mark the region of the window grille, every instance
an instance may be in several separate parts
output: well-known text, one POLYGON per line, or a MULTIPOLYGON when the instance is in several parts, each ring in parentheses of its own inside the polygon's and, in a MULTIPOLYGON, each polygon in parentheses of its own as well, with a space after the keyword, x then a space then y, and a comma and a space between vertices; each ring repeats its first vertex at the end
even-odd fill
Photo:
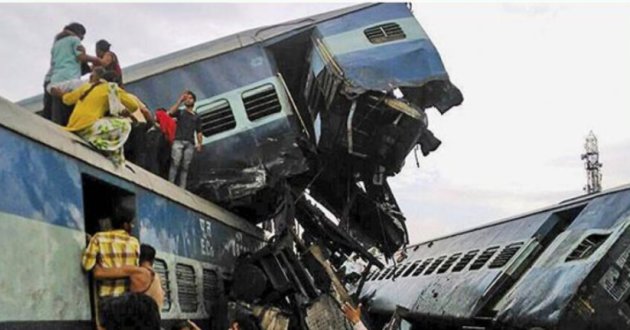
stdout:
POLYGON ((473 250, 466 253, 453 268, 451 272, 458 272, 464 269, 477 254, 480 250, 473 250))
POLYGON ((194 269, 192 266, 181 264, 176 264, 176 277, 178 297, 180 308, 182 312, 196 312, 198 307, 197 286, 194 269))
POLYGON ((597 248, 602 245, 609 235, 607 234, 594 234, 588 236, 581 242, 578 245, 569 255, 566 259, 565 262, 576 260, 585 259, 591 256, 597 248))
POLYGON ((450 269, 450 268, 461 255, 461 253, 457 253, 455 254, 450 256, 438 270, 437 272, 438 274, 443 273, 444 273, 450 269))
POLYGON ((164 302, 162 310, 164 312, 170 311, 172 303, 171 298, 171 293, 168 270, 166 262, 163 260, 155 258, 153 268, 157 275, 159 276, 162 288, 164 292, 164 302))
POLYGON ((487 249, 480 255, 477 258, 472 264, 470 267, 471 270, 477 270, 481 268, 489 261, 499 248, 499 246, 495 246, 487 249))
POLYGON ((212 313, 212 307, 217 298, 222 294, 222 287, 220 283, 220 279, 217 273, 213 270, 203 269, 202 273, 203 297, 206 311, 210 316, 212 313))
POLYGON ((437 259, 431 265, 424 274, 425 275, 429 275, 433 273, 438 267, 446 258, 446 256, 442 256, 437 259))
POLYGON ((403 273, 403 277, 406 277, 412 274, 414 270, 422 261, 423 260, 417 260, 413 262, 410 267, 408 267, 406 271, 403 273))
POLYGON ((393 41, 398 40, 405 39, 406 35, 400 26, 396 23, 389 23, 378 25, 364 30, 364 34, 371 43, 376 44, 384 43, 393 41))
POLYGON ((282 107, 275 89, 272 84, 265 84, 265 85, 243 93, 242 97, 247 115, 250 121, 254 121, 272 114, 280 112, 282 107))
POLYGON ((425 269, 433 260, 433 258, 428 258, 419 266, 416 269, 413 273, 413 276, 419 276, 425 269))
POLYGON ((220 100, 207 106, 203 106, 198 112, 202 127, 202 134, 207 137, 235 128, 236 124, 235 118, 229 103, 227 100, 220 100))
POLYGON ((507 264, 523 245, 523 242, 514 243, 509 245, 504 248, 490 264, 488 267, 491 268, 500 268, 507 264))

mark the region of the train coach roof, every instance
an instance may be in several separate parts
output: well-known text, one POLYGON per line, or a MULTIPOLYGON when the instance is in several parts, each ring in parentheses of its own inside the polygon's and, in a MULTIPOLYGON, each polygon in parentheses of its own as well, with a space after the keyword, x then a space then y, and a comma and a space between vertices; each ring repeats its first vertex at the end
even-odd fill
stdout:
MULTIPOLYGON (((293 20, 277 24, 251 29, 168 54, 124 68, 123 73, 125 83, 129 83, 185 65, 232 51, 272 39, 291 32, 296 32, 322 22, 376 5, 372 4, 362 4, 320 14, 293 20)), ((18 104, 33 112, 42 110, 42 95, 37 95, 19 101, 18 104)))
POLYGON ((546 207, 544 207, 531 211, 495 221, 458 232, 439 237, 411 245, 407 247, 408 250, 413 248, 419 246, 461 235, 486 228, 499 225, 504 223, 521 219, 536 214, 554 210, 558 210, 558 211, 571 208, 601 196, 625 190, 630 190, 630 184, 623 185, 605 190, 598 193, 588 194, 577 196, 546 207))
POLYGON ((75 135, 65 131, 59 126, 35 114, 30 113, 23 108, 5 99, 0 96, 0 126, 58 151, 110 174, 135 184, 198 212, 208 215, 229 226, 258 237, 262 237, 262 231, 245 220, 210 202, 192 193, 182 189, 134 164, 127 162, 125 167, 119 169, 115 168, 112 162, 94 150, 81 139, 75 135))

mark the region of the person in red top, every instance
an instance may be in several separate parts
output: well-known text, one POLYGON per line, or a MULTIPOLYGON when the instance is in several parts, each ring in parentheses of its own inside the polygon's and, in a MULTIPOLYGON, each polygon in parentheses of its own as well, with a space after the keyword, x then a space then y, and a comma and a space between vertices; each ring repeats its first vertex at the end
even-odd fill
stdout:
POLYGON ((160 143, 159 150, 157 156, 158 172, 161 177, 168 179, 171 160, 172 145, 174 141, 177 124, 175 120, 170 116, 164 108, 158 108, 155 113, 156 121, 167 142, 160 143))
POLYGON ((159 124, 161 131, 166 135, 168 140, 171 145, 175 138, 176 124, 175 120, 170 116, 168 114, 166 109, 162 108, 158 108, 156 111, 156 119, 159 124))

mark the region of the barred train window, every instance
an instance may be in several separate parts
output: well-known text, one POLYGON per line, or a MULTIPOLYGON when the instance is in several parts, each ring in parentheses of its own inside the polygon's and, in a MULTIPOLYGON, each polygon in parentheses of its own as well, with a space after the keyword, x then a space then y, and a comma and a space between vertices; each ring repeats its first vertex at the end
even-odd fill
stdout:
POLYGON ((212 308, 213 304, 216 300, 221 294, 222 289, 219 282, 219 277, 215 270, 203 269, 202 279, 203 283, 203 296, 205 308, 207 313, 211 315, 212 313, 212 308))
POLYGON ((500 268, 506 265, 520 249, 524 243, 522 242, 516 242, 518 243, 513 243, 506 246, 492 262, 490 263, 489 268, 500 268))
POLYGON ((468 252, 459 260, 457 264, 453 267, 452 272, 458 272, 464 269, 476 255, 479 251, 480 250, 473 250, 468 252))
POLYGON ((200 121, 201 119, 202 130, 202 134, 207 137, 232 129, 236 127, 236 122, 232 110, 228 101, 224 99, 213 102, 208 105, 201 106, 198 110, 200 121))
POLYGON ((452 265, 458 260, 461 255, 461 253, 457 253, 455 254, 450 256, 444 264, 438 269, 437 273, 439 274, 444 273, 449 270, 452 265))
POLYGON ((364 34, 371 43, 376 44, 384 43, 407 38, 401 27, 396 23, 391 22, 375 26, 364 30, 364 34))
POLYGON ((609 236, 609 234, 592 234, 587 237, 582 241, 578 245, 569 255, 564 262, 574 261, 573 260, 585 259, 591 256, 604 242, 609 236))
POLYGON ((172 305, 171 294, 167 264, 164 260, 159 259, 155 258, 153 267, 156 273, 160 278, 161 283, 164 293, 164 302, 162 310, 164 313, 170 310, 172 305))
POLYGON ((429 275, 433 273, 438 267, 446 258, 446 256, 441 256, 435 260, 427 270, 424 274, 425 275, 429 275))
POLYGON ((403 277, 407 277, 411 275, 416 267, 423 261, 419 259, 415 261, 414 261, 412 265, 409 267, 407 269, 403 274, 403 277))
POLYGON ((487 249, 480 255, 477 258, 472 264, 470 267, 470 270, 477 270, 482 268, 492 257, 497 251, 499 248, 499 246, 494 246, 487 249))
POLYGON ((428 258, 421 264, 417 267, 412 276, 419 276, 424 270, 433 260, 433 258, 428 258))
POLYGON ((179 304, 182 312, 196 312, 199 303, 197 296, 197 286, 194 268, 190 265, 178 264, 176 266, 176 277, 178 297, 179 304))
POLYGON ((282 107, 275 89, 272 84, 266 84, 243 93, 242 98, 248 118, 252 121, 280 112, 282 107))

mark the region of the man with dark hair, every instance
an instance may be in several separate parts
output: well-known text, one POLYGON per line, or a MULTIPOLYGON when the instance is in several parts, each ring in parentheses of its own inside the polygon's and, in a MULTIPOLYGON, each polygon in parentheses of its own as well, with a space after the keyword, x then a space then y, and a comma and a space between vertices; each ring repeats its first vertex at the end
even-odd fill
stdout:
POLYGON ((140 244, 140 250, 139 267, 131 266, 125 266, 113 268, 104 268, 97 265, 94 269, 94 276, 98 279, 122 279, 129 278, 130 282, 130 291, 136 293, 142 293, 147 295, 154 299, 161 311, 164 300, 164 292, 161 285, 161 281, 154 271, 153 266, 155 260, 156 250, 151 246, 147 244, 140 244))
POLYGON ((158 307, 154 300, 144 294, 136 293, 126 293, 119 297, 111 298, 104 301, 101 315, 103 320, 103 326, 108 330, 159 330, 161 320, 158 307))
MULTIPOLYGON (((140 245, 137 239, 130 235, 133 225, 133 211, 122 205, 117 205, 111 218, 111 222, 113 229, 108 231, 98 232, 92 237, 83 255, 82 262, 83 268, 87 271, 91 271, 97 264, 103 268, 109 268, 127 266, 138 266, 138 260, 140 249, 140 245)), ((125 280, 102 280, 99 284, 98 297, 119 296, 127 291, 127 284, 125 280)))
MULTIPOLYGON (((112 230, 98 232, 91 238, 82 258, 82 266, 87 271, 93 270, 97 265, 101 268, 113 268, 125 266, 137 266, 140 249, 140 245, 137 239, 130 234, 133 227, 132 223, 134 219, 133 199, 129 198, 117 201, 111 219, 112 230)), ((124 279, 102 279, 97 282, 98 294, 99 299, 97 303, 97 308, 99 307, 100 301, 106 298, 119 296, 127 292, 127 281, 124 279)), ((98 319, 96 325, 100 324, 98 319)))
POLYGON ((202 145, 201 120, 194 111, 194 107, 196 100, 196 95, 190 91, 185 91, 174 105, 168 111, 169 115, 177 119, 177 127, 171 153, 171 165, 169 173, 169 181, 175 183, 182 188, 186 188, 188 170, 193 157, 194 148, 200 153, 202 145), (186 109, 182 111, 178 109, 183 104, 186 109), (177 175, 181 168, 178 182, 176 182, 177 175), (197 144, 195 147, 195 133, 196 132, 197 144))

